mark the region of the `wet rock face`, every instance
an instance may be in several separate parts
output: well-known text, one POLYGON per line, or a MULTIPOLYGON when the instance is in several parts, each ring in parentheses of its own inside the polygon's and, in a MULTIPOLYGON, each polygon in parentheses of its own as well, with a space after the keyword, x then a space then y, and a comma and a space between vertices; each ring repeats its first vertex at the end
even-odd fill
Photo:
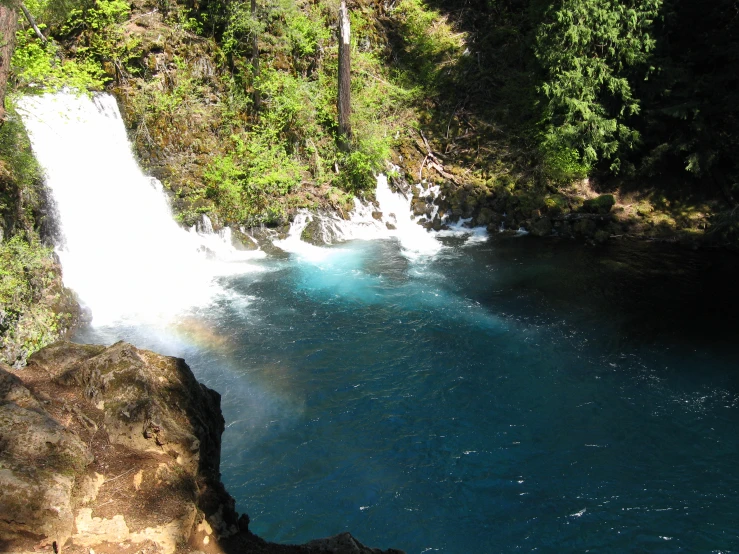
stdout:
POLYGON ((183 360, 164 356, 120 342, 109 347, 58 342, 30 356, 28 366, 18 373, 0 363, 0 552, 63 552, 70 554, 97 552, 197 553, 290 552, 376 553, 347 534, 300 547, 269 544, 248 531, 248 516, 237 517, 233 501, 219 480, 220 448, 224 422, 220 409, 220 395, 199 383, 183 360))

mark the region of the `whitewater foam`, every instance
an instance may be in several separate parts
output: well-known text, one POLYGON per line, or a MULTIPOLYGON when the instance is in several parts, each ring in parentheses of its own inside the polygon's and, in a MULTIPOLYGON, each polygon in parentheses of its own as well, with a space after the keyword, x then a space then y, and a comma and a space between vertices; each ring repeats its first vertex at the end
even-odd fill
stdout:
MULTIPOLYGON (((328 249, 303 242, 301 237, 306 227, 316 220, 322 243, 331 244, 355 240, 374 240, 394 238, 400 242, 402 252, 409 260, 423 260, 437 255, 445 246, 438 238, 447 237, 456 237, 464 239, 466 245, 483 242, 489 237, 484 227, 469 227, 471 219, 462 220, 450 225, 444 220, 446 228, 440 231, 428 230, 419 224, 419 219, 413 215, 411 208, 412 196, 391 190, 386 175, 380 174, 377 178, 377 186, 375 194, 376 203, 362 202, 355 198, 355 205, 347 220, 332 213, 311 213, 304 209, 298 213, 292 224, 287 238, 274 242, 277 247, 311 261, 320 261, 331 255, 328 249)), ((423 183, 417 185, 423 198, 431 195, 435 200, 440 194, 439 186, 427 186, 423 183)), ((433 205, 431 219, 437 215, 438 207, 433 205)))

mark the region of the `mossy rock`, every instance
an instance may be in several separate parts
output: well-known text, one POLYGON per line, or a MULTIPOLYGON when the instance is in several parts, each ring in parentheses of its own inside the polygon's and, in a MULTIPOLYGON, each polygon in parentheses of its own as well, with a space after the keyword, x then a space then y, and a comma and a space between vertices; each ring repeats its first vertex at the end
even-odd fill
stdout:
POLYGON ((517 194, 518 202, 517 208, 522 211, 523 217, 528 217, 535 211, 540 209, 545 204, 541 196, 535 192, 529 192, 525 193, 517 194))
POLYGON ((322 233, 320 222, 314 218, 306 225, 301 234, 301 240, 304 242, 315 245, 321 246, 325 244, 322 233))
POLYGON ((591 219, 581 219, 583 220, 576 221, 573 225, 573 230, 575 234, 580 235, 587 238, 592 238, 595 234, 597 230, 597 226, 595 222, 591 219))
POLYGON ((569 203, 566 196, 559 194, 553 194, 545 196, 544 200, 544 204, 548 213, 552 215, 560 215, 569 212, 569 203))
POLYGON ((553 227, 551 219, 547 217, 543 217, 533 220, 528 226, 528 230, 532 235, 542 237, 550 235, 552 233, 553 227))
POLYGON ((615 197, 611 194, 604 194, 592 199, 584 200, 582 207, 583 212, 599 214, 605 214, 609 213, 615 204, 615 197))
POLYGON ((503 174, 495 177, 494 189, 503 188, 511 191, 515 188, 516 184, 515 180, 508 174, 503 174))

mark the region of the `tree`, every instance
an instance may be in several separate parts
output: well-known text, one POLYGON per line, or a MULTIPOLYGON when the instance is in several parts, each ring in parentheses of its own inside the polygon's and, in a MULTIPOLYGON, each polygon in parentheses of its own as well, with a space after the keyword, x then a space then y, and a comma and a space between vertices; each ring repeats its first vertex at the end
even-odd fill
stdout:
POLYGON ((350 25, 348 13, 345 0, 341 0, 339 12, 339 58, 338 81, 338 116, 339 132, 342 142, 350 140, 352 133, 350 119, 351 107, 350 90, 351 82, 350 77, 351 73, 350 44, 350 25))
POLYGON ((5 96, 7 83, 10 72, 11 61, 15 45, 15 34, 17 26, 18 16, 17 10, 10 5, 4 5, 0 4, 0 32, 2 36, 0 44, 0 124, 5 121, 5 96))
POLYGON ((735 0, 717 0, 708 4, 694 0, 665 0, 664 16, 659 31, 654 63, 659 69, 650 80, 642 83, 639 93, 643 100, 645 121, 644 140, 647 152, 644 167, 652 173, 660 173, 669 168, 683 169, 711 186, 718 185, 731 204, 736 204, 739 196, 739 3, 735 0))
POLYGON ((561 0, 547 8, 536 36, 535 53, 544 71, 544 78, 539 90, 544 94, 544 149, 574 148, 588 165, 603 159, 610 159, 612 170, 619 170, 620 152, 631 148, 639 141, 639 134, 629 120, 640 112, 640 102, 633 92, 633 82, 645 79, 649 71, 648 56, 655 46, 652 30, 653 21, 658 14, 663 0, 561 0))
MULTIPOLYGON (((252 62, 253 76, 255 84, 253 93, 254 111, 258 115, 261 105, 261 94, 257 83, 260 74, 259 57, 259 35, 256 25, 252 30, 252 62)), ((250 10, 251 16, 255 21, 257 17, 257 0, 251 0, 250 10)))

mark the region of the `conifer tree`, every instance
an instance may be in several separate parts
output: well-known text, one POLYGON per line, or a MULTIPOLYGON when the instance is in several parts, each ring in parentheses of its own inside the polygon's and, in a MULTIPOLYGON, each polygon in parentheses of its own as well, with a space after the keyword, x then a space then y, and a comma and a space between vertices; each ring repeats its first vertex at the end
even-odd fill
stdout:
POLYGON ((652 32, 653 23, 663 0, 559 0, 546 10, 536 36, 535 53, 545 72, 544 80, 540 87, 544 97, 545 130, 544 135, 544 149, 575 148, 586 163, 591 164, 603 159, 610 159, 612 170, 618 170, 621 152, 631 148, 639 141, 639 132, 631 125, 631 118, 640 112, 640 102, 633 92, 633 81, 645 79, 649 71, 648 56, 656 45, 652 32))

